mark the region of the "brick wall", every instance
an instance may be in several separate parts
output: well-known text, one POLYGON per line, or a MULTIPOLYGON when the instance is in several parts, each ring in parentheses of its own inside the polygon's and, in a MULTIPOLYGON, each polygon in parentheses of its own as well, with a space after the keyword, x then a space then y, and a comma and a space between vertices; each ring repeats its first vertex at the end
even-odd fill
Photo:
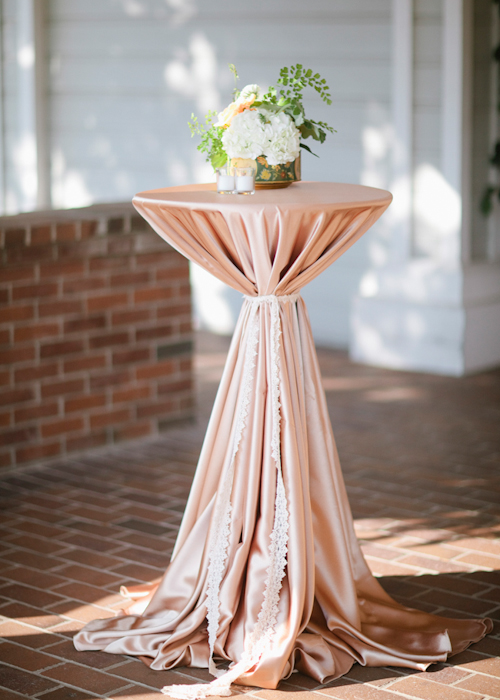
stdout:
POLYGON ((0 466, 4 468, 158 433, 172 421, 193 415, 191 307, 188 262, 164 242, 128 204, 94 206, 79 210, 0 217, 0 466))

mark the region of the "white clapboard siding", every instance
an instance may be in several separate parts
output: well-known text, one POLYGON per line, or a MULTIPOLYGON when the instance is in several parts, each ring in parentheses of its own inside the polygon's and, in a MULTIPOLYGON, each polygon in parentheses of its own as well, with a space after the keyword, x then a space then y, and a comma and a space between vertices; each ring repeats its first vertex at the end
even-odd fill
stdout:
POLYGON ((260 17, 263 22, 274 20, 283 24, 313 18, 331 20, 333 8, 336 19, 362 16, 368 19, 386 18, 390 11, 388 0, 318 0, 306 3, 301 0, 286 0, 286 2, 263 0, 254 0, 250 3, 234 0, 230 3, 226 0, 186 0, 175 8, 160 0, 52 0, 53 14, 60 19, 85 20, 92 18, 98 21, 123 17, 132 19, 153 17, 157 19, 168 20, 175 24, 188 20, 195 21, 212 21, 217 22, 229 15, 235 21, 260 17))
MULTIPOLYGON (((391 89, 391 0, 251 0, 186 0, 182 3, 169 3, 164 0, 47 0, 49 132, 53 205, 64 207, 109 200, 129 199, 136 191, 214 178, 186 125, 192 111, 201 117, 209 107, 219 110, 230 101, 234 82, 226 65, 235 63, 240 74, 239 87, 251 81, 267 86, 276 80, 280 66, 299 62, 321 73, 330 85, 334 104, 327 108, 314 93, 306 97, 307 114, 330 123, 338 130, 321 146, 309 143, 321 158, 303 153, 303 179, 351 182, 388 186, 391 89), (374 135, 386 144, 374 155, 366 145, 374 135)), ((326 344, 347 345, 350 302, 377 247, 377 236, 385 236, 382 222, 305 291, 317 340, 326 344)), ((435 134, 428 131, 439 90, 434 56, 430 63, 423 60, 418 68, 415 128, 421 151, 435 152, 438 147, 435 134), (418 86, 430 76, 431 86, 418 86)), ((15 61, 15 42, 13 38, 5 66, 6 130, 16 132, 15 69, 9 73, 8 61, 15 61)), ((436 42, 423 35, 437 31, 431 3, 420 2, 420 13, 430 17, 417 40, 423 45, 422 53, 436 42)), ((225 288, 228 307, 235 319, 241 296, 225 288)), ((15 0, 4 0, 4 14, 15 17, 15 0)))
MULTIPOLYGON (((89 101, 85 95, 58 94, 52 96, 52 128, 55 134, 67 133, 96 132, 100 129, 111 130, 120 136, 127 135, 133 130, 140 133, 145 130, 161 133, 167 128, 169 119, 183 120, 176 137, 184 132, 189 135, 187 121, 190 116, 189 107, 194 108, 182 98, 165 96, 160 100, 153 96, 142 98, 131 104, 129 97, 124 95, 103 95, 99 100, 89 101), (121 114, 118 122, 115 114, 121 114), (141 124, 141 128, 137 130, 137 124, 141 124)), ((331 135, 324 144, 316 149, 323 159, 324 148, 331 149, 348 144, 359 149, 362 133, 367 121, 366 107, 363 103, 337 104, 325 108, 319 103, 308 100, 307 109, 315 118, 329 121, 337 129, 337 134, 331 135)), ((425 133, 428 138, 436 138, 435 134, 425 133)), ((193 139, 192 146, 198 143, 193 139)), ((316 145, 311 143, 314 151, 316 145)))
POLYGON ((158 22, 152 19, 129 20, 79 21, 60 21, 51 23, 51 41, 65 57, 89 58, 89 34, 91 35, 92 55, 94 59, 114 57, 138 59, 164 57, 174 58, 186 51, 194 31, 203 31, 208 41, 222 53, 232 53, 236 50, 245 61, 265 57, 256 55, 256 45, 265 49, 265 55, 281 63, 283 59, 283 50, 305 60, 331 60, 348 58, 353 60, 374 59, 385 60, 387 51, 384 46, 390 38, 387 23, 372 23, 361 28, 354 22, 342 21, 316 22, 309 18, 305 23, 287 24, 285 29, 289 46, 284 48, 281 43, 276 41, 276 24, 264 24, 253 16, 245 24, 245 32, 234 36, 234 24, 223 17, 216 22, 194 27, 191 23, 177 27, 167 26, 158 32, 158 22), (221 35, 228 35, 220 47, 221 35))
MULTIPOLYGON (((173 92, 174 96, 181 95, 182 86, 177 89, 169 86, 165 77, 168 62, 149 58, 140 59, 128 58, 109 58, 105 60, 92 58, 70 58, 61 59, 60 64, 51 71, 50 82, 51 92, 55 93, 96 95, 107 94, 111 90, 117 94, 128 95, 132 98, 154 95, 160 96, 164 91, 173 92)), ((387 75, 389 64, 384 61, 371 61, 366 65, 360 61, 352 61, 340 67, 332 61, 317 59, 310 67, 328 77, 328 82, 335 100, 342 101, 365 101, 371 99, 386 99, 391 77, 387 75)), ((266 58, 257 59, 253 57, 241 63, 240 73, 243 77, 246 73, 247 80, 255 74, 263 84, 274 81, 282 64, 292 61, 290 57, 281 59, 274 59, 272 69, 268 69, 272 59, 266 58)), ((227 73, 227 62, 220 60, 217 70, 222 74, 227 73)), ((432 83, 431 89, 431 98, 439 94, 439 84, 432 83)), ((434 78, 431 70, 423 69, 422 83, 429 77, 434 78)), ((215 91, 221 90, 216 75, 212 86, 215 91)), ((227 88, 224 103, 231 97, 231 90, 227 88)), ((188 65, 185 70, 190 73, 188 65)))
POLYGON ((439 108, 442 90, 441 74, 439 65, 433 66, 426 65, 422 66, 416 63, 414 75, 414 104, 416 109, 420 109, 424 108, 431 109, 439 108))

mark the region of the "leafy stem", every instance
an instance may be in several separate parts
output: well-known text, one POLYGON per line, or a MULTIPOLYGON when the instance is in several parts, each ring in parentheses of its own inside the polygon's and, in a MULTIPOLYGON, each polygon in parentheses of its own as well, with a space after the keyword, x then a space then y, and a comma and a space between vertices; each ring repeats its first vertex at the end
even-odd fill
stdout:
POLYGON ((211 163, 213 168, 223 167, 228 159, 223 147, 222 142, 223 129, 212 124, 214 119, 218 113, 210 110, 205 117, 205 124, 200 123, 194 112, 191 116, 191 120, 188 124, 192 138, 196 135, 200 137, 200 143, 197 148, 201 152, 207 153, 207 158, 211 163))
POLYGON ((233 94, 235 100, 239 96, 239 92, 237 88, 237 82, 239 78, 239 76, 236 68, 234 64, 231 63, 227 65, 229 65, 229 69, 232 74, 233 74, 234 79, 234 83, 233 94))
POLYGON ((326 80, 321 78, 320 73, 313 73, 312 69, 304 69, 301 63, 289 67, 285 67, 280 70, 280 76, 277 81, 278 87, 272 86, 262 98, 261 102, 255 103, 255 107, 261 105, 270 111, 284 112, 290 116, 301 133, 302 139, 312 138, 322 143, 326 140, 327 132, 334 133, 334 129, 324 122, 306 119, 303 104, 303 92, 306 87, 313 88, 327 105, 332 105, 332 100, 326 80))

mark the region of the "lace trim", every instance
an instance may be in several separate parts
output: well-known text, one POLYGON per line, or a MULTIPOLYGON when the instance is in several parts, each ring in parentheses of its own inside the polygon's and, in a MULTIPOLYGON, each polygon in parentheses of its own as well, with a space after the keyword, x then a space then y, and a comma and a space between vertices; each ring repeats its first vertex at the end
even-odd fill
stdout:
POLYGON ((293 303, 297 301, 300 297, 299 292, 294 294, 284 295, 272 295, 252 296, 244 295, 244 299, 253 304, 259 306, 263 303, 269 303, 273 304, 277 302, 286 303, 293 303))
POLYGON ((213 532, 209 547, 209 556, 207 596, 207 611, 209 650, 209 672, 216 677, 219 673, 213 661, 213 656, 220 619, 220 589, 225 569, 229 544, 231 517, 232 510, 231 497, 234 478, 235 460, 238 451, 248 415, 257 348, 259 327, 258 323, 257 308, 251 308, 249 324, 249 336, 246 348, 243 371, 242 382, 243 389, 238 411, 230 464, 222 490, 215 507, 213 532))
POLYGON ((210 545, 211 549, 208 577, 207 611, 210 653, 209 671, 219 677, 207 684, 165 686, 161 692, 181 700, 214 696, 230 696, 232 683, 254 666, 271 646, 277 622, 280 593, 287 563, 289 517, 281 464, 280 359, 279 355, 281 330, 280 315, 280 302, 296 302, 299 294, 279 296, 271 295, 245 298, 252 304, 251 330, 245 358, 243 377, 243 393, 239 410, 231 463, 219 503, 214 532, 210 545), (225 565, 229 538, 231 506, 230 500, 234 470, 234 459, 239 447, 248 412, 258 336, 257 310, 262 303, 269 303, 271 307, 271 370, 272 433, 271 442, 272 456, 276 463, 277 475, 274 522, 269 545, 269 562, 262 606, 255 627, 240 661, 221 675, 213 662, 213 653, 220 615, 219 591, 225 565))

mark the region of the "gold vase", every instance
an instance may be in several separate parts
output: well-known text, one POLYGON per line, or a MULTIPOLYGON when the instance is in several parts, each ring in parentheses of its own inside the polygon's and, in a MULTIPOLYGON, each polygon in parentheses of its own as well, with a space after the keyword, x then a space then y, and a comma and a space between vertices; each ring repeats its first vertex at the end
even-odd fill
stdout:
POLYGON ((255 189, 269 189, 284 188, 289 186, 294 182, 301 181, 301 156, 299 152, 298 157, 293 161, 283 164, 270 166, 264 156, 260 156, 255 160, 233 158, 230 165, 237 167, 250 167, 252 166, 256 168, 255 189))

